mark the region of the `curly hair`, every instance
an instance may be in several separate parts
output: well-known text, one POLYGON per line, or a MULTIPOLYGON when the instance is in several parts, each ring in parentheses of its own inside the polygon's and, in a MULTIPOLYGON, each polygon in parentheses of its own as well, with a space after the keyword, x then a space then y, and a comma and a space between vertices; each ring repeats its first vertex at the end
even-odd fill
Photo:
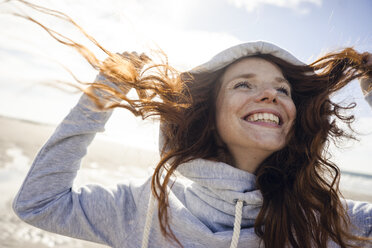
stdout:
MULTIPOLYGON (((263 196, 263 204, 254 224, 255 232, 267 248, 280 248, 288 246, 307 248, 313 247, 326 248, 328 240, 332 240, 341 247, 359 247, 360 242, 370 242, 370 239, 355 236, 350 232, 351 224, 339 188, 340 171, 338 167, 328 159, 328 146, 330 141, 337 142, 340 138, 353 139, 352 132, 342 129, 336 120, 349 124, 355 119, 348 111, 354 108, 355 104, 344 106, 331 100, 330 95, 342 88, 354 79, 367 75, 372 76, 372 68, 366 65, 367 54, 360 54, 352 48, 346 48, 340 51, 330 53, 320 58, 311 64, 302 66, 294 65, 271 55, 256 55, 278 65, 292 87, 292 97, 297 109, 295 123, 287 138, 287 145, 267 158, 259 167, 255 173, 257 186, 263 196)), ((59 42, 75 49, 97 70, 111 82, 110 84, 100 81, 88 84, 90 88, 82 90, 91 97, 98 107, 104 109, 121 107, 144 119, 154 115, 160 118, 163 138, 161 158, 155 169, 151 183, 152 193, 158 201, 158 215, 161 232, 165 237, 181 246, 169 223, 168 186, 171 177, 179 165, 196 158, 201 158, 229 163, 233 166, 231 155, 219 137, 215 124, 215 104, 221 83, 220 79, 227 67, 212 73, 202 74, 180 73, 165 62, 155 63, 137 56, 120 56, 105 49, 68 16, 63 13, 45 8, 22 0, 18 1, 40 12, 63 19, 73 24, 91 41, 109 56, 102 62, 86 47, 60 34, 29 16, 15 14, 39 25, 59 42), (129 88, 134 88, 138 94, 138 98, 129 98, 124 92, 129 88), (145 63, 145 68, 138 67, 145 63)))

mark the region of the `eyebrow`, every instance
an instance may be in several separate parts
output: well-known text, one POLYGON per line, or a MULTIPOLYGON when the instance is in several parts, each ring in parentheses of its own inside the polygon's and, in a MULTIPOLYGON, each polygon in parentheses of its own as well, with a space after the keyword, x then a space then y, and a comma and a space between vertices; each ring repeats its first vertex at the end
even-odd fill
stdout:
POLYGON ((238 78, 249 78, 256 77, 257 75, 253 73, 242 73, 244 74, 240 74, 235 77, 234 77, 228 81, 232 81, 238 78))
MULTIPOLYGON (((239 74, 239 75, 235 77, 228 81, 230 81, 230 82, 238 78, 253 78, 257 76, 256 74, 252 73, 242 73, 244 74, 239 74)), ((292 87, 290 83, 287 79, 280 77, 275 77, 275 79, 277 82, 289 84, 288 85, 292 90, 292 87)))

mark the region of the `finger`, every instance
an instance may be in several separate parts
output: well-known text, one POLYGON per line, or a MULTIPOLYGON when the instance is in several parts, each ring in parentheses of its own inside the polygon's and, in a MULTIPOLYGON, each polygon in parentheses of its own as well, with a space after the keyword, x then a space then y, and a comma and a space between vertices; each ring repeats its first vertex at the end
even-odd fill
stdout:
POLYGON ((146 63, 152 60, 151 59, 151 58, 146 55, 145 53, 141 53, 140 58, 144 63, 146 63))
POLYGON ((128 59, 130 58, 130 54, 128 52, 125 52, 121 53, 115 53, 117 54, 123 58, 128 59))
POLYGON ((130 55, 126 50, 125 52, 119 53, 117 54, 124 56, 129 56, 130 55))
POLYGON ((151 60, 148 56, 143 53, 140 54, 140 55, 135 51, 130 52, 124 51, 126 52, 118 53, 117 54, 126 59, 131 61, 134 66, 137 70, 141 70, 143 66, 147 63, 151 61, 151 60))

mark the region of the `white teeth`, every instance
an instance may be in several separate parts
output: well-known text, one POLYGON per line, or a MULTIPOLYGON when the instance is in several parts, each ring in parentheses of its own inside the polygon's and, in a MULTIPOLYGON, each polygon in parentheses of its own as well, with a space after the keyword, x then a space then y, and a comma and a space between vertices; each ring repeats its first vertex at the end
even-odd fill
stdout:
POLYGON ((250 115, 248 118, 247 117, 248 121, 254 122, 258 121, 265 122, 271 122, 276 124, 279 125, 279 117, 271 113, 257 113, 250 115))

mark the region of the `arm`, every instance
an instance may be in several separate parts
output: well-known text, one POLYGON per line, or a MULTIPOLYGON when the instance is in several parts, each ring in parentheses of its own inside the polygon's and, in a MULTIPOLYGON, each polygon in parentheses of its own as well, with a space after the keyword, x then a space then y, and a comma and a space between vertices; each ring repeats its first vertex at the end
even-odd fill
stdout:
POLYGON ((13 208, 17 215, 26 222, 49 231, 65 235, 110 245, 116 240, 125 238, 133 227, 129 224, 136 213, 136 208, 129 185, 120 185, 113 189, 108 189, 97 186, 86 186, 76 190, 72 188, 74 179, 80 166, 81 159, 86 153, 87 147, 93 139, 96 133, 104 130, 104 126, 112 111, 96 111, 90 99, 84 94, 78 103, 58 127, 54 133, 37 155, 29 172, 22 186, 13 203, 13 208), (130 211, 124 213, 124 209, 130 211))

